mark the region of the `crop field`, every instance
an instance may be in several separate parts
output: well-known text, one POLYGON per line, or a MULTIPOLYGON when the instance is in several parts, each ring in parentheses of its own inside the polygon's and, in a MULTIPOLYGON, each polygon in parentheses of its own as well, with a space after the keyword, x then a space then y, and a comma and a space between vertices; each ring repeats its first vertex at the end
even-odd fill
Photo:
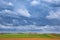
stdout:
POLYGON ((0 40, 60 40, 60 34, 25 34, 21 33, 23 34, 0 34, 0 40))
POLYGON ((60 34, 25 34, 21 33, 23 34, 0 34, 0 38, 60 38, 60 34))

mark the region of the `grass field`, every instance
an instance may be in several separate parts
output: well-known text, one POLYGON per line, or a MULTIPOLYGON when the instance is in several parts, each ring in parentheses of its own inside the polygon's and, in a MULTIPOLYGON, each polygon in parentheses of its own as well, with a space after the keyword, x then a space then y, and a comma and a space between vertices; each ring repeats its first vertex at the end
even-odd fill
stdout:
POLYGON ((60 38, 60 34, 0 34, 0 38, 60 38))

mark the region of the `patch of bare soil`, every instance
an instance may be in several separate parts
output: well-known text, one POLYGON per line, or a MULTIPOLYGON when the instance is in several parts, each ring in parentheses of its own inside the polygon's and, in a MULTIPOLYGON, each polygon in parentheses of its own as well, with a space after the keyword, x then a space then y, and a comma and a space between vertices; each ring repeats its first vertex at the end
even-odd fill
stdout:
POLYGON ((60 38, 0 38, 0 40, 60 40, 60 38))

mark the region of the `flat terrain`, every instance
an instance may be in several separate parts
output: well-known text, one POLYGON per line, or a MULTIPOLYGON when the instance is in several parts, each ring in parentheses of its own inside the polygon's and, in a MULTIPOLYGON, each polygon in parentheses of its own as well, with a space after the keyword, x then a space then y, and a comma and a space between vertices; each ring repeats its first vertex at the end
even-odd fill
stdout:
POLYGON ((30 34, 32 33, 29 34, 25 33, 27 34, 20 33, 22 34, 0 34, 0 38, 60 38, 60 34, 30 34))
POLYGON ((0 40, 60 40, 60 34, 33 34, 29 33, 31 34, 0 34, 0 40))
POLYGON ((0 40, 60 40, 59 38, 0 38, 0 40))
MULTIPOLYGON (((56 36, 56 35, 51 34, 53 35, 49 34, 0 34, 0 38, 55 38, 56 36)), ((58 36, 56 37, 60 37, 60 36, 58 36)))

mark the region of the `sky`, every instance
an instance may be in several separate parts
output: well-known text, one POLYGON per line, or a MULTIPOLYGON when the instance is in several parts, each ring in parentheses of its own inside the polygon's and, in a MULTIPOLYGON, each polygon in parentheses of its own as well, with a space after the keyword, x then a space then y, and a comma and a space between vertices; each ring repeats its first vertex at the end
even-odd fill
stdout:
POLYGON ((12 33, 16 32, 14 33, 26 32, 30 32, 43 33, 60 33, 60 0, 0 0, 0 33, 12 33), (23 31, 23 29, 24 29, 24 30, 23 31))

